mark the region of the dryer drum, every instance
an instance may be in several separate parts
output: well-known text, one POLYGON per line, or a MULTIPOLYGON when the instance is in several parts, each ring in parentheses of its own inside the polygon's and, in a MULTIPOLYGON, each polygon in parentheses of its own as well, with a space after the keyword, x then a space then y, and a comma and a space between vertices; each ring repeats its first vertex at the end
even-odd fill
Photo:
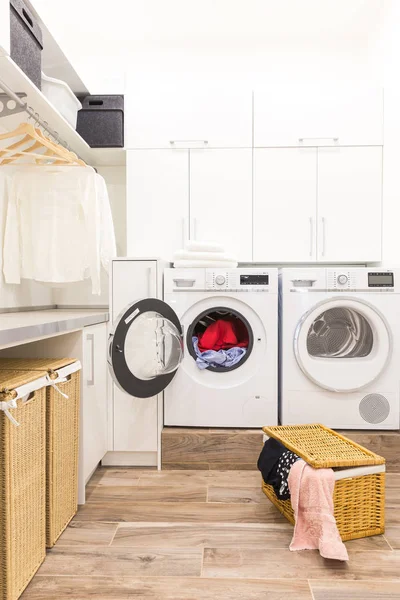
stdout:
POLYGON ((344 307, 337 307, 326 310, 314 320, 308 332, 307 339, 307 349, 309 354, 314 357, 321 358, 360 358, 368 356, 372 352, 374 342, 373 333, 371 326, 367 319, 359 312, 353 309, 344 307))
POLYGON ((210 366, 205 370, 214 372, 225 373, 234 370, 242 366, 248 359, 252 352, 254 343, 254 335, 250 324, 246 318, 239 312, 233 309, 225 307, 214 307, 199 314, 192 322, 187 331, 186 342, 189 353, 195 361, 197 357, 192 338, 205 330, 207 326, 219 319, 224 319, 228 320, 237 319, 246 327, 248 335, 248 345, 246 353, 237 364, 230 367, 218 366, 210 366))

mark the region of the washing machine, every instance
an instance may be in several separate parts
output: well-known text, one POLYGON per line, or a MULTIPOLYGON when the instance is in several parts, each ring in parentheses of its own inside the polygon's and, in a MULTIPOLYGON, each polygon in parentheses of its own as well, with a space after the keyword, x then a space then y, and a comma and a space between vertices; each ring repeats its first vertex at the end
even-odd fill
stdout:
POLYGON ((282 269, 279 280, 280 329, 279 338, 280 368, 279 373, 279 411, 281 424, 298 424, 319 422, 333 428, 360 429, 399 429, 400 349, 400 270, 339 267, 332 268, 282 269))
POLYGON ((164 301, 154 298, 140 300, 127 307, 116 320, 109 339, 108 359, 113 379, 119 387, 129 394, 140 398, 156 396, 164 389, 164 425, 171 426, 258 428, 266 424, 276 424, 278 417, 277 377, 278 327, 278 269, 237 268, 233 269, 196 269, 164 269, 164 301), (247 348, 239 360, 230 366, 211 365, 206 368, 199 368, 194 340, 200 329, 218 320, 239 321, 241 329, 246 331, 247 348))

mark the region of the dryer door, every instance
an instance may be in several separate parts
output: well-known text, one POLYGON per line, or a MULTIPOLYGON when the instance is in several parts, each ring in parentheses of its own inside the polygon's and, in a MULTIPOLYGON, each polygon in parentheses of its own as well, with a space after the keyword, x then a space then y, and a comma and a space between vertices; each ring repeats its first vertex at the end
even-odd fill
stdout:
POLYGON ((366 386, 376 379, 385 369, 390 359, 392 350, 392 342, 390 329, 383 315, 373 306, 365 301, 348 298, 334 298, 319 303, 303 316, 296 329, 294 340, 294 351, 299 366, 307 377, 320 387, 330 391, 345 392, 353 392, 366 386))
POLYGON ((125 392, 135 397, 144 398, 150 398, 164 390, 173 378, 183 358, 183 342, 182 329, 179 319, 171 307, 161 300, 149 298, 135 302, 125 308, 113 324, 113 329, 109 336, 108 351, 108 362, 111 375, 115 383, 125 392))

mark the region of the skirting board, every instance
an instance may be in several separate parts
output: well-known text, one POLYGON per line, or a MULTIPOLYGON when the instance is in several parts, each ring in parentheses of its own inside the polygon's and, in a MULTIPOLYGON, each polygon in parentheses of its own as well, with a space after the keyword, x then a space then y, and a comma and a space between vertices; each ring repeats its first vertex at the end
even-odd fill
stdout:
POLYGON ((109 451, 102 460, 102 466, 127 467, 157 467, 157 452, 131 452, 109 451))

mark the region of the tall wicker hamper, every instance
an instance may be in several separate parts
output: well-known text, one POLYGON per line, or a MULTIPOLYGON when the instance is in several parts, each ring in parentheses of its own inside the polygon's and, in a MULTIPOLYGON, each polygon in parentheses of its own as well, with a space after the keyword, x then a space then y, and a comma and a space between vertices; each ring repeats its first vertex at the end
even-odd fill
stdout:
MULTIPOLYGON (((314 468, 335 468, 334 506, 334 512, 339 532, 343 541, 376 535, 384 533, 385 477, 385 459, 320 424, 263 427, 265 434, 278 440, 289 449, 297 454, 314 468)), ((290 500, 279 500, 272 487, 263 481, 262 486, 263 492, 286 518, 293 524, 295 523, 294 514, 290 500)))
POLYGON ((0 402, 2 402, 0 413, 0 600, 17 600, 45 558, 46 546, 46 498, 45 494, 46 474, 46 396, 45 387, 46 383, 46 372, 22 372, 9 370, 0 372, 0 402), (10 419, 15 419, 19 426, 13 423, 10 419))
POLYGON ((45 370, 52 384, 48 385, 46 395, 47 410, 46 425, 47 437, 46 450, 46 544, 48 548, 52 547, 65 529, 77 511, 78 487, 79 416, 80 392, 80 363, 73 358, 55 359, 14 359, 0 358, 0 370, 6 368, 14 368, 30 370, 45 370))

